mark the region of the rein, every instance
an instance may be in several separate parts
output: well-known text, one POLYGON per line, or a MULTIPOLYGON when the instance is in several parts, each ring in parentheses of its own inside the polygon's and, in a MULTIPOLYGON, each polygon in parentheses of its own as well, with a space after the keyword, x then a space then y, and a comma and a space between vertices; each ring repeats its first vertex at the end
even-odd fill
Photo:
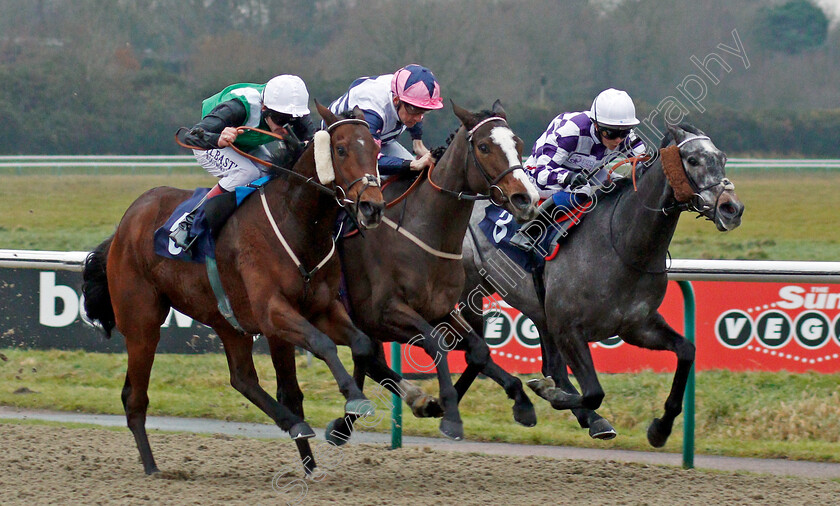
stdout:
MULTIPOLYGON (((345 190, 339 186, 331 188, 315 180, 315 176, 311 177, 305 176, 285 167, 280 166, 252 155, 231 143, 230 147, 237 153, 254 162, 269 168, 276 172, 282 172, 304 183, 312 186, 316 189, 335 198, 340 207, 344 207, 348 204, 357 203, 347 199, 345 190)), ((335 128, 344 124, 358 124, 370 127, 366 121, 354 118, 347 118, 335 122, 325 130, 331 134, 335 128)), ((237 128, 242 130, 251 131, 271 137, 281 141, 286 141, 283 137, 273 132, 252 127, 242 126, 237 128)), ((187 128, 182 127, 175 133, 175 140, 178 145, 185 148, 195 150, 222 149, 220 148, 207 148, 188 145, 180 140, 178 134, 187 128)), ((378 186, 378 182, 372 184, 370 176, 366 175, 351 182, 347 187, 347 191, 361 181, 365 181, 366 186, 378 186)))
MULTIPOLYGON (((358 207, 361 195, 369 186, 379 186, 378 177, 366 174, 349 183, 346 190, 337 184, 330 188, 316 181, 315 177, 308 177, 289 169, 258 158, 231 144, 234 151, 250 160, 272 169, 289 175, 334 198, 339 207, 345 208, 349 203, 358 207), (360 182, 366 187, 360 192, 358 198, 354 201, 347 198, 347 192, 360 182)), ((282 234, 269 208, 265 194, 264 186, 261 186, 259 191, 263 208, 269 222, 276 236, 286 252, 296 265, 307 287, 314 276, 333 256, 336 250, 335 239, 333 237, 331 250, 312 270, 307 271, 282 234)), ((326 130, 330 135, 338 126, 348 124, 358 124, 369 128, 369 124, 365 120, 354 118, 345 118, 337 121, 328 126, 326 130)), ((272 132, 250 127, 243 126, 238 129, 253 131, 283 141, 283 137, 272 132)), ((188 149, 207 150, 208 148, 197 147, 188 145, 179 139, 178 134, 187 128, 183 127, 176 132, 175 139, 177 144, 188 149)), ((343 175, 339 172, 343 181, 347 182, 343 175)), ((355 222, 354 213, 348 213, 352 217, 355 222)))
POLYGON ((446 189, 435 183, 432 178, 432 174, 436 165, 429 170, 427 178, 431 186, 439 192, 453 197, 459 200, 477 201, 482 200, 488 200, 493 204, 501 207, 509 200, 502 189, 497 184, 510 173, 523 167, 521 165, 513 166, 504 171, 495 178, 491 178, 475 154, 475 145, 473 142, 473 136, 477 129, 487 123, 493 121, 502 121, 506 127, 507 123, 504 118, 496 116, 492 116, 481 121, 466 133, 467 139, 470 145, 469 153, 473 163, 489 185, 487 193, 467 193, 463 191, 458 192, 446 189), (498 202, 494 199, 493 192, 494 189, 498 191, 502 199, 498 202))

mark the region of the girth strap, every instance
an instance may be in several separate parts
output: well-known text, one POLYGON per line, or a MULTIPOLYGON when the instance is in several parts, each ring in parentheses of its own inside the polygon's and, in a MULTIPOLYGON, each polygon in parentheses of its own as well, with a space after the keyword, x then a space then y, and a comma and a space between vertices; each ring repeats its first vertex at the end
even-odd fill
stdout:
POLYGON ((234 329, 242 333, 246 333, 240 325, 234 315, 228 298, 224 290, 219 274, 216 261, 213 257, 207 256, 205 262, 209 280, 214 294, 217 300, 217 307, 222 315, 234 329))

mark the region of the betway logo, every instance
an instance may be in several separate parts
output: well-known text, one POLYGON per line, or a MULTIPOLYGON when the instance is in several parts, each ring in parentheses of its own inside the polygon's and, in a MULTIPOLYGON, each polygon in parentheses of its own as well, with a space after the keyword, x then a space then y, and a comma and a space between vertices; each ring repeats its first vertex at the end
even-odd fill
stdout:
MULTIPOLYGON (((84 312, 84 297, 79 295, 74 288, 64 285, 56 284, 56 272, 41 271, 39 282, 39 323, 49 327, 64 327, 72 324, 80 317, 86 324, 88 320, 84 312)), ((176 328, 188 328, 192 326, 193 319, 181 313, 171 309, 162 327, 169 327, 174 318, 176 328)))
POLYGON ((812 287, 810 292, 806 293, 806 289, 799 286, 785 286, 779 290, 779 296, 782 300, 776 304, 777 306, 784 309, 840 309, 840 293, 829 293, 829 287, 812 287))

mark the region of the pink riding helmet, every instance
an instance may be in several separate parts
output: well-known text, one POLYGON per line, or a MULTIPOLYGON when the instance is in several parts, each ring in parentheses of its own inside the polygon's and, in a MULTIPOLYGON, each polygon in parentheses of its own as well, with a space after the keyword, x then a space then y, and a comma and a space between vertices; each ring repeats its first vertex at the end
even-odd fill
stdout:
POLYGON ((395 72, 391 82, 391 91, 402 101, 422 109, 440 109, 444 106, 440 93, 440 86, 433 74, 429 69, 417 64, 410 64, 395 72))

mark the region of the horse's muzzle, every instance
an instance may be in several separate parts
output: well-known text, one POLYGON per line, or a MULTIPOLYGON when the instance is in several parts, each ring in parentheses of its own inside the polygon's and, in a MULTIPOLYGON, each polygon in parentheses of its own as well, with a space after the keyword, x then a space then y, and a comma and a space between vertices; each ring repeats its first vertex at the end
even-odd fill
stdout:
POLYGON ((381 222, 385 206, 384 202, 361 201, 358 205, 357 218, 360 226, 366 229, 372 229, 377 227, 381 222))
POLYGON ((740 225, 743 212, 745 207, 734 191, 727 190, 722 192, 716 203, 715 214, 715 224, 719 231, 726 231, 735 229, 740 225))
POLYGON ((509 197, 509 210, 516 220, 521 223, 534 219, 538 213, 538 209, 528 193, 515 193, 509 197))

